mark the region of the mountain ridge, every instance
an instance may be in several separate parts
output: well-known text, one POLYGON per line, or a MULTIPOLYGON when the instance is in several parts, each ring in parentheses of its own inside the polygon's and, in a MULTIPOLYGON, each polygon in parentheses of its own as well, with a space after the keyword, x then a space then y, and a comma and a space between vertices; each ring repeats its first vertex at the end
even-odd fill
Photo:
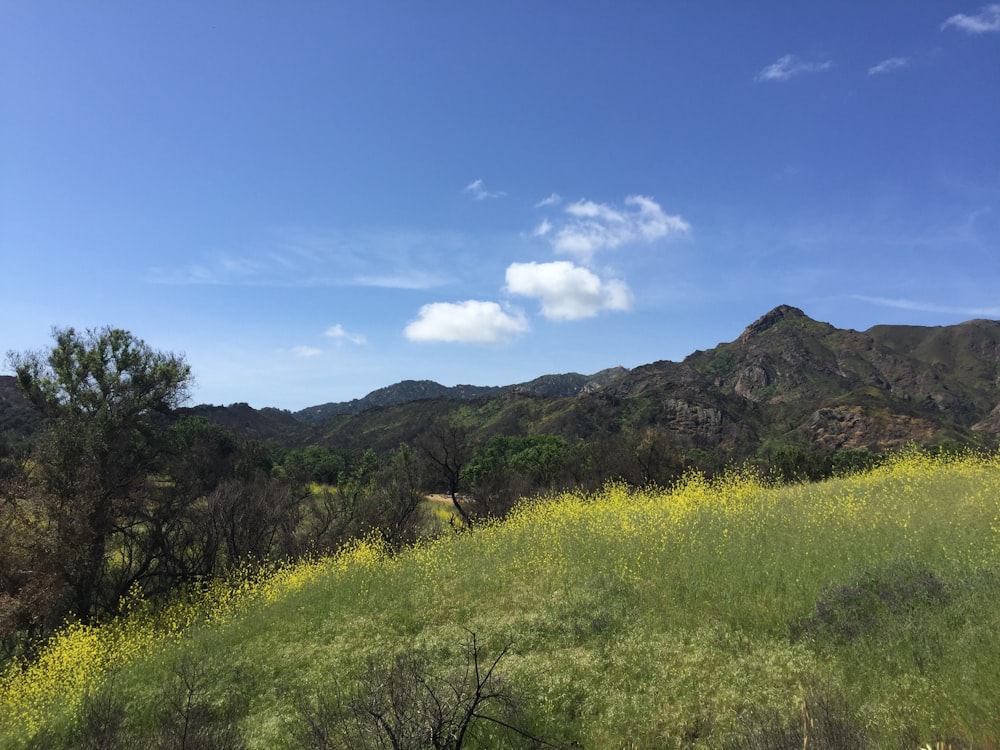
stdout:
POLYGON ((306 423, 317 424, 332 416, 357 414, 372 408, 390 406, 417 400, 432 398, 467 400, 497 396, 508 391, 551 397, 566 397, 597 388, 627 371, 624 367, 619 366, 605 369, 590 375, 571 373, 544 375, 527 382, 504 386, 479 386, 463 384, 448 387, 431 380, 405 380, 373 391, 361 398, 343 402, 331 402, 302 409, 291 413, 296 418, 306 423))
MULTIPOLYGON (((799 309, 781 304, 752 323, 733 341, 693 353, 680 362, 665 360, 631 368, 603 385, 568 398, 548 399, 507 391, 502 398, 492 397, 462 406, 462 418, 482 440, 493 434, 525 434, 550 432, 579 440, 649 429, 662 431, 684 448, 722 452, 736 459, 783 445, 797 445, 823 451, 863 449, 877 451, 895 449, 909 442, 932 445, 950 441, 979 445, 995 443, 1000 434, 1000 321, 969 321, 951 326, 876 326, 866 331, 843 329, 812 319, 799 309)), ((331 420, 319 426, 326 444, 355 447, 372 440, 386 446, 411 439, 434 420, 457 412, 458 403, 442 400, 410 403, 331 420)))
POLYGON ((846 450, 888 451, 911 442, 929 445, 951 442, 994 446, 1000 439, 1000 322, 979 319, 935 327, 878 325, 864 331, 837 328, 788 305, 779 305, 748 325, 735 340, 692 353, 679 362, 664 360, 630 368, 615 367, 592 374, 547 375, 513 386, 444 386, 432 381, 405 380, 349 402, 324 404, 294 412, 236 404, 224 406, 198 405, 177 412, 204 416, 247 437, 293 445, 316 443, 343 450, 391 449, 417 438, 439 419, 460 419, 474 441, 500 434, 523 435, 550 433, 576 440, 615 440, 617 436, 653 430, 684 451, 719 453, 735 460, 792 445, 824 452, 846 450))

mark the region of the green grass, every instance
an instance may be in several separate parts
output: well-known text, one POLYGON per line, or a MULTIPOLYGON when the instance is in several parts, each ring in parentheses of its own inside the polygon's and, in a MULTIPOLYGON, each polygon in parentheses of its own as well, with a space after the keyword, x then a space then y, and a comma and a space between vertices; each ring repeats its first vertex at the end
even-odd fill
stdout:
POLYGON ((270 579, 252 577, 151 614, 138 605, 133 615, 95 629, 73 629, 54 640, 38 665, 0 677, 0 747, 68 743, 86 700, 111 680, 133 726, 151 725, 182 665, 198 664, 203 698, 239 724, 253 748, 291 748, 297 721, 293 697, 354 691, 371 664, 388 664, 400 653, 418 654, 444 670, 464 664, 469 630, 476 633, 487 658, 514 642, 498 669, 520 701, 522 725, 558 744, 594 748, 747 747, 772 724, 795 726, 827 710, 865 736, 870 747, 914 747, 939 740, 981 748, 1000 736, 1000 474, 1000 460, 909 453, 866 475, 772 489, 739 474, 712 483, 693 476, 674 489, 637 492, 614 484, 593 496, 568 494, 523 505, 504 523, 441 538, 396 555, 365 542, 335 558, 287 568, 270 579))

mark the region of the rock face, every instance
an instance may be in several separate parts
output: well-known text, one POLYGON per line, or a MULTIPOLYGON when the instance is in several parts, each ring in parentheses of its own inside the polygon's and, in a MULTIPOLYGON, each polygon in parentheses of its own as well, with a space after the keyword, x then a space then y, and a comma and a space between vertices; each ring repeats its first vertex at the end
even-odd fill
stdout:
POLYGON ((689 436, 699 436, 712 443, 721 438, 725 419, 722 411, 717 408, 692 403, 679 399, 667 399, 664 403, 664 426, 678 433, 689 436))
POLYGON ((750 401, 758 401, 759 399, 756 394, 764 393, 771 383, 771 379, 765 367, 759 363, 752 363, 737 374, 733 388, 734 392, 740 396, 750 401))
POLYGON ((1000 435, 1000 403, 985 418, 972 426, 972 429, 986 433, 1000 435))
POLYGON ((923 443, 930 439, 935 431, 935 424, 928 420, 903 414, 869 414, 862 406, 824 407, 816 411, 801 430, 808 438, 810 443, 826 451, 868 449, 876 450, 903 445, 910 442, 923 443))

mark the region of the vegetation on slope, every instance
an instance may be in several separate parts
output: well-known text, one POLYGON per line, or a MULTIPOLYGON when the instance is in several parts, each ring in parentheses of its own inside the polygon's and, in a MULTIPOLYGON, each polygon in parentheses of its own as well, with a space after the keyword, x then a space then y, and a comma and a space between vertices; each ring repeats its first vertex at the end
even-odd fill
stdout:
POLYGON ((382 724, 362 722, 360 708, 398 707, 423 720, 428 689, 441 698, 475 667, 495 667, 497 701, 474 716, 462 746, 669 747, 739 748, 810 747, 913 747, 938 741, 957 747, 987 747, 1000 737, 1000 549, 1000 458, 930 456, 910 451, 863 475, 775 488, 748 475, 732 474, 710 481, 692 474, 672 489, 636 490, 613 484, 595 494, 568 493, 520 505, 506 521, 422 543, 395 555, 375 541, 361 542, 333 557, 289 566, 268 577, 244 576, 153 612, 137 604, 130 613, 102 625, 66 627, 32 663, 13 666, 0 679, 0 746, 9 747, 82 746, 100 730, 125 747, 125 739, 177 748, 177 726, 201 727, 217 746, 275 748, 338 746, 336 737, 374 737, 382 724))

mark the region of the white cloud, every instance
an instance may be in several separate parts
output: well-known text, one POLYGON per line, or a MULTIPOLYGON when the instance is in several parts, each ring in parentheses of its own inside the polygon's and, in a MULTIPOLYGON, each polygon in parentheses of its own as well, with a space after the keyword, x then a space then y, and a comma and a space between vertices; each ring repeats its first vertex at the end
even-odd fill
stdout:
POLYGON ((814 62, 803 61, 794 55, 788 54, 781 57, 775 62, 762 69, 755 77, 755 81, 785 81, 805 73, 824 71, 832 67, 832 61, 814 62))
POLYGON ((564 209, 569 214, 582 219, 588 219, 601 220, 612 223, 624 222, 624 215, 619 211, 611 208, 605 204, 601 204, 591 201, 580 200, 564 209))
POLYGON ((557 231, 551 241, 556 252, 571 255, 587 263, 597 251, 613 249, 632 242, 643 241, 649 242, 675 234, 688 234, 692 227, 680 216, 666 214, 656 201, 645 196, 634 195, 626 197, 624 210, 587 200, 581 200, 566 206, 565 212, 570 218, 557 231))
POLYGON ((501 191, 491 191, 487 190, 483 179, 477 179, 465 187, 462 192, 469 194, 476 200, 484 200, 488 198, 495 198, 505 196, 507 192, 501 191))
POLYGON ((495 343, 501 342, 528 330, 528 324, 522 313, 504 311, 498 303, 485 301, 468 300, 457 303, 431 303, 421 307, 417 319, 409 323, 404 330, 404 334, 410 341, 425 342, 495 343))
POLYGON ((983 7, 979 13, 975 15, 957 14, 950 17, 941 25, 942 31, 951 25, 968 33, 977 34, 991 32, 1000 32, 1000 4, 991 4, 983 7))
POLYGON ((1000 318, 1000 306, 984 307, 972 307, 950 306, 904 299, 894 299, 861 295, 852 295, 853 298, 873 304, 898 309, 923 312, 938 313, 972 317, 1000 318))
POLYGON ((348 332, 341 324, 335 324, 327 329, 324 333, 325 336, 334 340, 338 343, 346 342, 358 345, 362 345, 367 343, 366 337, 361 334, 348 332))
POLYGON ((322 350, 317 348, 303 345, 292 347, 292 352, 297 356, 305 358, 309 358, 317 356, 321 354, 322 350))
POLYGON ((912 60, 908 57, 892 57, 882 61, 868 69, 868 75, 875 75, 882 74, 907 67, 911 64, 912 60))
POLYGON ((552 223, 548 219, 544 219, 536 228, 532 233, 533 236, 539 237, 547 235, 552 229, 553 227, 552 223))
POLYGON ((556 193, 552 193, 546 198, 536 203, 534 207, 537 208, 547 207, 557 205, 562 201, 562 197, 556 193))
POLYGON ((545 263, 513 263, 506 270, 506 290, 512 294, 537 298, 541 301, 542 315, 553 320, 575 320, 592 317, 605 310, 618 311, 631 309, 632 297, 627 285, 619 279, 603 281, 592 271, 567 261, 558 261, 545 263))

